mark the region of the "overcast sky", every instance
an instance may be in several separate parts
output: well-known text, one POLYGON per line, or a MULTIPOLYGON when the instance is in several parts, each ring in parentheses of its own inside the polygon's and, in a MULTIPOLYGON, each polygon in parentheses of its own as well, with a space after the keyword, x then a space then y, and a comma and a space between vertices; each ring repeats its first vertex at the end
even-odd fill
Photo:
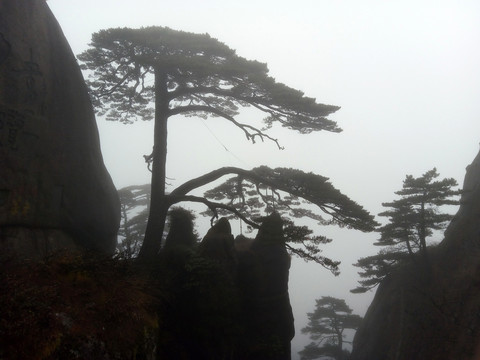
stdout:
MULTIPOLYGON (((436 166, 442 177, 452 177, 462 184, 466 168, 480 149, 480 2, 476 0, 443 1, 325 0, 269 1, 188 0, 180 1, 146 0, 50 0, 48 4, 59 22, 75 54, 87 49, 92 33, 110 27, 168 26, 174 29, 209 34, 230 46, 242 57, 267 63, 271 74, 278 81, 301 90, 319 102, 342 106, 332 117, 345 131, 339 134, 323 132, 307 135, 274 129, 273 134, 286 149, 280 152, 272 143, 250 145, 238 128, 213 120, 174 118, 169 125, 168 176, 177 184, 216 168, 228 165, 250 168, 260 165, 293 167, 327 176, 336 187, 375 215, 382 210, 381 203, 395 199, 393 192, 400 189, 406 173, 418 176, 436 166)), ((362 316, 374 294, 350 295, 348 291, 356 285, 356 269, 348 266, 362 256, 373 255, 378 249, 371 246, 377 235, 340 230, 332 233, 336 241, 324 249, 326 255, 343 261, 342 275, 336 278, 318 266, 294 260, 291 271, 290 286, 298 333, 307 312, 313 310, 314 299, 326 295, 344 298, 362 316)), ((98 119, 98 123, 105 163, 117 187, 149 182, 149 174, 144 165, 142 155, 152 152, 152 123, 139 122, 131 126, 98 119)), ((310 340, 298 335, 292 345, 296 352, 310 340)))

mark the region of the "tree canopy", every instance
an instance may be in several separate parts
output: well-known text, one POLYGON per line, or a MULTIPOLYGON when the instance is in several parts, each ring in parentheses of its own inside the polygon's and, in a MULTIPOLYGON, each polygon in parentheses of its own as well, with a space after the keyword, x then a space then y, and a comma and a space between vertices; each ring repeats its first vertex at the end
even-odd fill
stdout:
MULTIPOLYGON (((232 207, 188 194, 193 190, 229 174, 234 174, 254 182, 264 184, 272 189, 280 189, 319 206, 324 211, 332 216, 335 222, 363 230, 372 230, 373 218, 364 210, 339 192, 331 191, 320 194, 325 182, 325 178, 283 170, 283 174, 265 167, 249 171, 235 168, 222 168, 187 182, 167 194, 165 184, 166 177, 167 121, 177 115, 206 118, 219 116, 241 130, 248 140, 270 140, 280 149, 280 142, 268 134, 268 129, 276 124, 303 134, 319 131, 341 132, 340 127, 326 116, 338 110, 337 106, 321 104, 297 90, 277 82, 269 76, 266 64, 242 58, 226 45, 206 34, 195 34, 162 27, 147 27, 139 29, 118 28, 99 31, 92 36, 91 48, 79 55, 82 69, 89 71, 89 86, 94 105, 99 113, 109 120, 131 123, 138 119, 154 121, 154 145, 152 153, 144 157, 152 173, 152 187, 150 213, 140 257, 151 258, 158 253, 169 207, 181 201, 202 202, 215 212, 217 209, 232 210, 240 217, 240 212, 232 207), (264 114, 263 125, 257 119, 252 123, 243 123, 236 119, 242 108, 252 106, 264 114)), ((242 219, 253 226, 255 222, 242 215, 242 219)))
POLYGON ((91 48, 78 56, 83 63, 82 68, 93 71, 92 80, 88 81, 95 105, 101 114, 105 114, 107 119, 129 123, 138 119, 149 120, 153 119, 155 114, 153 105, 157 99, 168 104, 165 115, 171 116, 179 114, 196 116, 203 115, 221 116, 243 130, 249 139, 267 137, 261 130, 235 121, 234 116, 238 115, 240 107, 253 106, 266 113, 265 124, 270 125, 276 122, 287 128, 304 133, 321 130, 341 132, 335 122, 325 117, 339 109, 337 106, 319 104, 312 98, 305 97, 302 92, 277 82, 269 76, 267 65, 256 61, 250 61, 236 55, 235 51, 207 34, 197 34, 169 29, 164 27, 147 27, 139 29, 119 28, 103 30, 92 35, 91 48), (156 73, 163 74, 163 79, 164 93, 159 94, 160 90, 152 80, 156 73))
POLYGON ((236 173, 236 177, 232 177, 216 187, 204 193, 204 197, 212 201, 221 201, 222 207, 211 206, 211 212, 218 212, 223 216, 240 217, 248 224, 253 224, 250 220, 244 218, 242 214, 248 214, 254 219, 264 212, 276 211, 281 214, 286 222, 285 232, 287 247, 290 252, 307 260, 314 260, 337 275, 339 263, 321 255, 319 245, 333 241, 325 236, 315 234, 307 225, 299 226, 294 224, 294 219, 312 219, 319 225, 335 225, 344 226, 364 231, 372 231, 376 224, 371 215, 364 211, 362 207, 337 190, 325 177, 311 173, 306 173, 298 169, 284 168, 271 169, 265 166, 261 166, 248 172, 240 169, 223 169, 231 173, 236 173))
POLYGON ((359 281, 360 285, 352 292, 364 292, 376 286, 380 281, 386 277, 395 265, 409 259, 424 266, 428 266, 427 240, 434 235, 434 231, 444 229, 452 219, 453 215, 441 212, 440 207, 447 205, 459 205, 458 196, 461 191, 452 189, 458 185, 455 179, 447 178, 435 181, 439 176, 438 171, 434 168, 424 173, 421 177, 415 178, 411 175, 406 176, 401 190, 394 193, 401 197, 396 200, 382 204, 387 210, 378 215, 388 217, 388 223, 378 228, 381 237, 374 245, 385 247, 376 255, 360 259, 355 265, 364 271, 358 273, 364 280, 359 281))
POLYGON ((352 314, 352 309, 346 304, 345 300, 323 295, 322 299, 317 299, 314 312, 308 314, 308 325, 302 329, 302 334, 309 334, 313 342, 306 346, 303 350, 299 352, 302 360, 317 359, 327 356, 340 360, 345 358, 345 351, 343 347, 345 335, 344 330, 349 329, 356 330, 363 319, 358 315, 352 314))

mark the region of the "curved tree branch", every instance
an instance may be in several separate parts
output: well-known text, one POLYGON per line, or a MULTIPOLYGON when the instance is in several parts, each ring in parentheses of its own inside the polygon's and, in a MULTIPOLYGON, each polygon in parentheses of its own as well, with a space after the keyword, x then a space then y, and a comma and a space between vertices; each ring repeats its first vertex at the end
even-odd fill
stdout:
POLYGON ((283 102, 281 96, 276 103, 271 96, 264 96, 270 92, 266 89, 260 89, 259 93, 252 89, 250 84, 240 82, 227 89, 223 89, 215 86, 203 86, 199 85, 190 87, 184 87, 170 93, 170 99, 180 98, 186 96, 192 96, 198 94, 209 94, 223 98, 227 97, 237 102, 244 102, 269 115, 284 126, 306 133, 313 131, 322 129, 334 132, 341 132, 342 130, 333 122, 325 117, 338 110, 338 106, 316 104, 323 108, 319 111, 318 106, 315 110, 309 106, 315 103, 315 99, 303 97, 303 92, 297 99, 298 108, 292 110, 288 105, 283 102), (293 117, 301 121, 294 127, 289 118, 293 117), (249 89, 251 93, 246 95, 243 89, 249 89), (303 104, 305 106, 302 110, 303 104))
POLYGON ((255 228, 259 228, 259 224, 252 221, 247 218, 236 209, 234 207, 221 203, 213 202, 201 197, 190 195, 180 196, 176 196, 171 194, 167 196, 167 200, 170 206, 177 203, 182 202, 193 202, 202 203, 206 205, 214 214, 212 221, 214 218, 218 218, 217 209, 223 209, 229 211, 233 213, 243 221, 249 225, 255 228))
POLYGON ((211 106, 205 105, 188 105, 186 106, 179 106, 169 110, 169 116, 191 112, 205 112, 213 114, 222 117, 227 120, 231 122, 236 126, 242 130, 243 130, 248 140, 250 140, 255 144, 255 138, 259 137, 263 142, 265 138, 275 143, 280 150, 285 149, 279 144, 278 139, 273 138, 259 129, 247 124, 237 122, 234 117, 218 109, 211 106))
POLYGON ((230 174, 234 174, 242 176, 245 178, 249 179, 253 176, 259 183, 263 179, 250 171, 235 167, 223 167, 212 171, 199 177, 189 180, 172 191, 170 195, 175 196, 179 196, 188 194, 191 191, 195 189, 208 184, 226 175, 230 174))
POLYGON ((338 267, 339 263, 341 262, 330 262, 329 260, 327 264, 326 260, 326 258, 313 256, 307 252, 300 249, 298 249, 292 246, 287 243, 285 243, 286 246, 289 251, 297 255, 301 258, 316 262, 317 263, 326 269, 330 271, 336 276, 340 273, 338 267))
POLYGON ((302 186, 298 187, 292 179, 285 177, 284 173, 286 169, 277 169, 278 175, 274 170, 264 167, 251 170, 246 170, 235 167, 223 167, 186 182, 172 191, 171 195, 178 196, 182 196, 197 188, 208 184, 228 174, 235 174, 255 184, 261 184, 285 192, 303 199, 319 207, 322 211, 331 216, 338 225, 344 225, 364 231, 372 231, 376 224, 372 217, 367 213, 357 204, 341 193, 327 182, 327 178, 322 177, 311 174, 305 174, 307 175, 319 177, 312 186, 316 188, 314 192, 302 191, 302 186))

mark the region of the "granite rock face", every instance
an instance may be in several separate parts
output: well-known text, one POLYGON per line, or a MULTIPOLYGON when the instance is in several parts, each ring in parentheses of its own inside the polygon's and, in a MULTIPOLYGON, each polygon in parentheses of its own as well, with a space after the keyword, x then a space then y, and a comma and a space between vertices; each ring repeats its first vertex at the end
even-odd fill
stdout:
POLYGON ((480 359, 480 152, 472 163, 467 167, 460 207, 456 215, 445 232, 445 238, 437 247, 430 249, 431 269, 423 273, 413 264, 405 265, 380 284, 374 299, 365 316, 362 324, 355 336, 351 359, 356 360, 424 359, 449 360, 472 360, 480 359))
POLYGON ((283 221, 278 213, 273 213, 263 219, 262 224, 255 239, 247 251, 238 253, 239 259, 238 282, 243 305, 244 319, 246 323, 246 340, 242 347, 245 352, 238 359, 291 360, 291 341, 295 333, 293 312, 291 307, 288 288, 289 272, 291 260, 286 248, 283 230, 283 221))
POLYGON ((59 25, 44 0, 2 0, 0 4, 0 239, 3 249, 9 248, 19 255, 29 257, 41 257, 46 252, 60 248, 86 248, 108 253, 114 252, 120 215, 118 195, 111 179, 103 163, 94 113, 80 69, 59 25))

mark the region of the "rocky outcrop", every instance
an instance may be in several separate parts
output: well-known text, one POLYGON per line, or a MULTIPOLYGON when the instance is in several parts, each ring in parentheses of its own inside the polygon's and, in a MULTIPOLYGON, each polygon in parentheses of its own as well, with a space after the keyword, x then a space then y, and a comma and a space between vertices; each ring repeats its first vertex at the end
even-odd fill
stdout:
POLYGON ((157 345, 159 359, 192 359, 199 360, 222 359, 231 359, 236 349, 236 343, 240 333, 238 322, 239 317, 238 295, 234 280, 235 261, 233 247, 233 238, 228 220, 223 218, 210 228, 200 244, 184 240, 194 238, 193 217, 186 211, 173 210, 170 214, 170 229, 165 245, 160 251, 153 277, 158 280, 157 290, 165 296, 165 301, 160 302, 159 313, 161 319, 159 341, 157 345))
POLYGON ((49 251, 61 248, 87 248, 109 253, 114 251, 120 214, 118 195, 103 162, 94 114, 83 78, 74 56, 56 20, 44 0, 5 0, 0 2, 0 239, 3 253, 7 248, 23 257, 40 257, 49 251))
POLYGON ((422 274, 414 265, 405 266, 384 281, 379 287, 372 303, 365 316, 364 321, 355 336, 351 360, 375 360, 404 359, 469 360, 480 359, 480 152, 473 162, 467 168, 459 211, 445 232, 445 238, 439 246, 430 250, 431 269, 422 274))
MULTIPOLYGON (((212 226, 198 246, 184 246, 182 242, 173 241, 176 234, 166 236, 173 242, 161 250, 156 270, 153 278, 159 279, 158 290, 165 298, 159 310, 161 321, 158 348, 159 358, 193 359, 198 360, 217 359, 290 360, 290 342, 294 335, 294 319, 289 299, 288 284, 290 258, 285 247, 285 240, 283 234, 283 223, 279 215, 275 213, 264 218, 256 238, 251 244, 250 248, 242 248, 242 252, 235 251, 231 227, 227 219, 222 218, 212 226)), ((175 231, 173 225, 170 231, 175 231)))
POLYGON ((283 222, 278 212, 263 218, 262 224, 255 239, 251 244, 247 251, 239 252, 239 260, 238 279, 240 295, 242 302, 242 311, 245 324, 245 342, 241 347, 244 352, 238 359, 254 359, 287 360, 291 358, 290 343, 295 334, 293 314, 289 298, 288 285, 290 262, 290 257, 286 249, 283 231, 283 222))

